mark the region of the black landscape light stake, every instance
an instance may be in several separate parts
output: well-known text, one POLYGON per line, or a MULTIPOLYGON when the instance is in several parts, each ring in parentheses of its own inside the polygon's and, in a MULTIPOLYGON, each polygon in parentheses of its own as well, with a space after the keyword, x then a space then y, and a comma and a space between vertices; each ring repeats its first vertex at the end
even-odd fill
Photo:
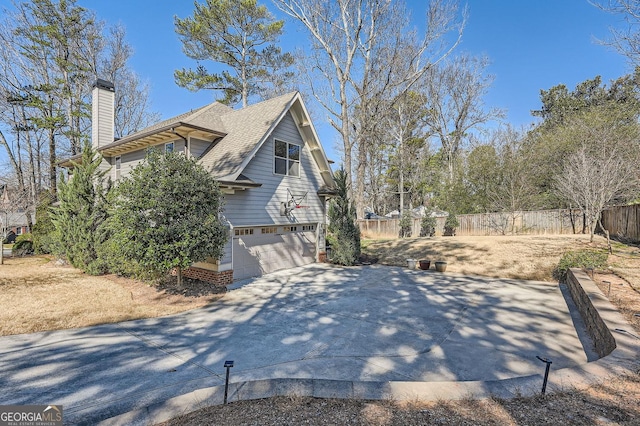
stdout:
POLYGON ((230 368, 234 366, 234 361, 230 360, 226 360, 228 361, 225 361, 224 366, 226 369, 226 376, 225 387, 224 398, 224 402, 225 406, 227 404, 228 388, 229 382, 230 368))
POLYGON ((548 358, 543 358, 539 356, 536 356, 536 358, 545 363, 546 363, 546 368, 543 382, 542 391, 542 395, 545 395, 548 378, 550 367, 552 363, 552 361, 547 359, 548 358))

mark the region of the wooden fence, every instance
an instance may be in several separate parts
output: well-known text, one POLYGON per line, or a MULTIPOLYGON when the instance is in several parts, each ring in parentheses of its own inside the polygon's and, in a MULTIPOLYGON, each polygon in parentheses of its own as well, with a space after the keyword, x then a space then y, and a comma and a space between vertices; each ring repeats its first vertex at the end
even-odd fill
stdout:
MULTIPOLYGON (((500 235, 568 234, 581 233, 583 229, 583 216, 581 210, 572 210, 562 209, 560 210, 528 211, 509 213, 494 213, 459 215, 457 217, 460 224, 456 230, 456 235, 475 236, 500 235)), ((399 234, 399 219, 375 219, 371 220, 358 220, 358 224, 364 237, 373 238, 397 238, 399 234)), ((420 218, 413 219, 411 236, 420 236, 420 218)), ((436 235, 443 235, 445 217, 437 217, 436 235)))
POLYGON ((635 205, 611 207, 602 212, 602 224, 609 232, 612 237, 624 240, 628 240, 640 242, 640 204, 635 205))

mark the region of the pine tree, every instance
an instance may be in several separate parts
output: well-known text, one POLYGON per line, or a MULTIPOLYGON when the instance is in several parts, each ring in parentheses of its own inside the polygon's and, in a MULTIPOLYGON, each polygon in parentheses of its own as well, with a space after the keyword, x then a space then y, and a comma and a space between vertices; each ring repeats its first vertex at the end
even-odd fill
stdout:
POLYGON ((80 162, 74 162, 71 171, 71 176, 67 179, 61 176, 58 193, 59 206, 53 209, 52 220, 59 239, 59 246, 63 254, 73 266, 93 274, 105 272, 98 254, 98 246, 103 243, 105 238, 102 228, 107 216, 106 196, 110 188, 110 182, 105 182, 106 171, 100 171, 102 156, 96 153, 89 144, 85 143, 80 162))
POLYGON ((219 101, 228 104, 234 104, 241 100, 243 108, 248 105, 248 98, 253 95, 262 95, 282 92, 294 75, 286 69, 292 65, 294 60, 291 54, 282 52, 280 47, 275 44, 283 31, 284 20, 276 20, 266 7, 258 4, 256 0, 206 0, 203 5, 196 1, 193 16, 182 19, 175 17, 176 32, 183 44, 183 50, 186 55, 198 61, 209 60, 224 67, 221 73, 209 73, 202 64, 193 69, 176 70, 174 74, 176 82, 179 86, 195 91, 202 89, 221 91, 224 95, 219 101))
POLYGON ((360 230, 357 225, 356 220, 356 211, 353 202, 348 198, 349 186, 348 174, 343 168, 334 173, 336 184, 337 196, 332 200, 332 204, 329 207, 329 218, 328 237, 331 244, 332 252, 332 262, 343 265, 352 265, 356 263, 360 256, 360 230))

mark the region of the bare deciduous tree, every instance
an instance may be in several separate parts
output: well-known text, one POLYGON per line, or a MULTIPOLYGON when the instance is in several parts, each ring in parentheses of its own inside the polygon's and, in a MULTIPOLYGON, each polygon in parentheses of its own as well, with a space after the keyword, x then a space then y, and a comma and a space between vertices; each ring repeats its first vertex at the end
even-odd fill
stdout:
POLYGON ((351 177, 355 169, 356 182, 350 186, 355 189, 355 197, 359 216, 363 214, 364 201, 363 197, 367 154, 367 148, 364 144, 376 130, 366 126, 373 126, 388 106, 387 102, 407 90, 435 63, 448 54, 458 44, 464 24, 464 15, 459 21, 457 2, 448 0, 434 0, 429 3, 426 15, 426 30, 423 38, 408 30, 408 15, 399 1, 379 0, 340 0, 329 2, 322 0, 273 0, 280 10, 302 23, 311 35, 312 47, 307 62, 315 72, 310 73, 309 86, 313 95, 328 113, 330 123, 341 135, 345 168, 351 177), (444 36, 453 31, 458 35, 451 40, 444 36), (359 119, 355 121, 356 111, 359 119))
POLYGON ((391 113, 387 115, 387 120, 384 122, 393 138, 391 142, 393 156, 398 178, 399 208, 401 216, 405 207, 404 197, 407 187, 406 183, 415 184, 416 182, 406 178, 416 173, 410 173, 417 168, 419 158, 415 158, 416 149, 411 149, 411 143, 415 144, 417 138, 422 145, 424 141, 422 131, 425 124, 426 110, 424 106, 426 102, 424 96, 416 92, 409 92, 398 98, 391 108, 391 113))
POLYGON ((498 182, 490 188, 487 194, 491 202, 492 210, 504 212, 508 216, 511 234, 516 234, 516 221, 523 210, 532 208, 535 204, 537 190, 530 176, 530 157, 531 153, 527 151, 524 145, 524 132, 520 132, 508 126, 499 132, 494 138, 494 146, 496 150, 499 170, 497 174, 498 182))
POLYGON ((598 116, 591 114, 573 120, 570 124, 572 133, 582 140, 577 150, 567 156, 561 171, 555 178, 555 187, 558 192, 584 211, 585 219, 589 226, 592 241, 597 224, 603 209, 613 203, 621 203, 638 196, 640 192, 640 158, 636 132, 630 132, 626 125, 622 133, 618 126, 605 119, 597 120, 598 116))
POLYGON ((118 138, 134 133, 160 120, 160 113, 152 112, 149 100, 149 86, 140 80, 139 76, 129 68, 128 63, 133 54, 133 50, 126 40, 126 34, 123 27, 117 26, 110 29, 105 41, 106 55, 102 60, 97 72, 102 77, 114 83, 116 89, 115 96, 115 111, 114 136, 118 138))
POLYGON ((605 11, 616 14, 623 15, 627 25, 625 28, 611 28, 612 39, 607 41, 603 41, 604 44, 612 46, 620 53, 625 56, 634 64, 640 64, 640 33, 637 28, 640 23, 640 1, 636 0, 608 0, 604 1, 596 1, 590 2, 597 7, 605 11))
POLYGON ((117 87, 116 104, 116 135, 120 136, 137 131, 157 120, 158 116, 149 112, 147 88, 127 66, 127 61, 131 55, 131 49, 124 40, 124 31, 117 27, 104 35, 104 24, 96 20, 93 13, 76 5, 76 1, 55 2, 51 0, 32 0, 16 5, 16 10, 8 11, 0 26, 0 146, 7 152, 9 165, 18 187, 28 191, 34 206, 40 193, 47 187, 55 196, 57 179, 56 166, 59 159, 76 153, 83 140, 87 139, 90 126, 90 97, 92 85, 97 77, 111 78, 117 87))
POLYGON ((485 110, 483 98, 492 82, 494 77, 486 74, 487 58, 479 58, 464 54, 439 67, 433 68, 426 79, 428 104, 429 110, 428 124, 432 131, 440 142, 445 155, 450 180, 453 180, 456 158, 471 130, 489 121, 503 117, 504 113, 498 109, 485 110))

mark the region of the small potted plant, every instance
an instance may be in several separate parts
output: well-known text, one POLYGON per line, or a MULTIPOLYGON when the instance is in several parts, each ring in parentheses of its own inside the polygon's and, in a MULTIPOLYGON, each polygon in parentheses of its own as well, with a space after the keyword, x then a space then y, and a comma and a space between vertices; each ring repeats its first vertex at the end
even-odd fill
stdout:
POLYGON ((445 220, 444 231, 443 235, 446 236, 455 236, 456 230, 456 229, 459 225, 459 222, 457 218, 454 213, 450 213, 445 220))
POLYGON ((437 272, 444 272, 446 271, 447 263, 446 261, 436 261, 435 263, 435 267, 437 272))

